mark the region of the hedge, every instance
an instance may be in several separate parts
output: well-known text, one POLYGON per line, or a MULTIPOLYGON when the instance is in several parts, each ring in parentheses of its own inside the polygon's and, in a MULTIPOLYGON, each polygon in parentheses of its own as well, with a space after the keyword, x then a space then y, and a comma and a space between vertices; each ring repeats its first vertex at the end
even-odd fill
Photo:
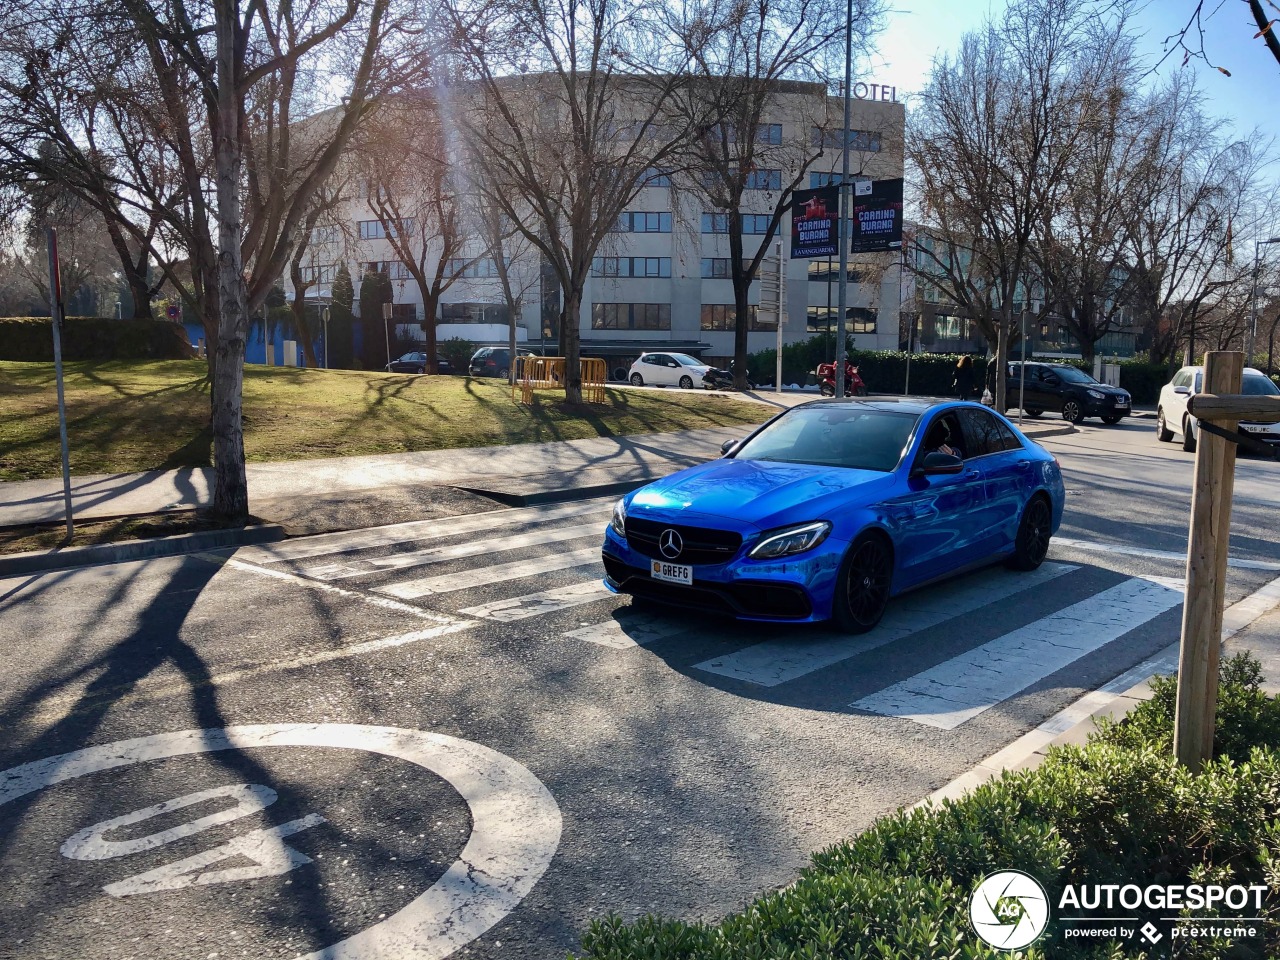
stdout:
MULTIPOLYGON (((583 956, 598 960, 789 960, 967 958, 1009 957, 980 942, 968 922, 968 901, 978 881, 995 870, 1018 869, 1040 880, 1051 900, 1050 923, 1044 936, 1018 956, 1031 960, 1107 960, 1165 956, 1171 940, 1168 910, 1137 909, 1133 929, 1150 921, 1163 931, 1161 949, 1153 951, 1138 939, 1067 939, 1057 903, 1067 884, 1175 884, 1270 885, 1272 902, 1280 863, 1280 704, 1261 691, 1258 662, 1244 653, 1222 665, 1215 759, 1195 776, 1173 762, 1170 749, 1173 679, 1157 680, 1155 699, 1136 708, 1126 723, 1103 728, 1086 746, 1054 749, 1037 769, 1000 776, 957 800, 898 813, 878 821, 862 835, 817 853, 793 886, 763 896, 718 924, 688 923, 648 916, 628 925, 613 917, 593 923, 583 939, 583 956)), ((1280 930, 1270 901, 1259 938, 1181 940, 1176 947, 1180 959, 1280 957, 1280 930)), ((1174 910, 1180 916, 1255 916, 1252 901, 1243 909, 1174 910)), ((1072 917, 1093 917, 1101 927, 1116 911, 1071 908, 1072 917)))
MULTIPOLYGON (((67 360, 183 359, 192 357, 194 353, 183 327, 168 321, 87 317, 67 317, 62 330, 62 357, 67 360)), ((0 318, 0 360, 31 362, 53 362, 53 347, 50 317, 0 318)))
MULTIPOLYGON (((907 353, 900 351, 874 351, 849 349, 849 360, 859 367, 859 373, 871 393, 902 394, 907 383, 907 353)), ((951 384, 960 354, 910 354, 910 392, 914 395, 945 397, 952 394, 951 384)), ((1161 388, 1171 379, 1171 367, 1142 360, 1120 361, 1120 385, 1129 391, 1135 404, 1155 404, 1161 388)), ((821 335, 783 346, 783 384, 814 382, 810 376, 818 364, 829 360, 829 342, 821 335)), ((752 380, 757 384, 772 383, 776 369, 776 350, 768 349, 749 356, 748 368, 752 380)), ((1081 360, 1055 360, 1050 362, 1069 363, 1091 373, 1091 365, 1081 360)), ((974 355, 980 370, 988 362, 984 357, 974 355)))

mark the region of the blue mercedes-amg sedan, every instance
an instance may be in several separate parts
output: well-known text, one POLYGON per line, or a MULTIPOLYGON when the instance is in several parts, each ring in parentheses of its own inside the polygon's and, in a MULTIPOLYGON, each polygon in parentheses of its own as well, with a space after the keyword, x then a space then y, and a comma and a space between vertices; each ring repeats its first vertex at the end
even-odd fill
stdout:
POLYGON ((1057 460, 1003 417, 976 403, 878 398, 808 402, 776 416, 740 442, 727 442, 722 458, 674 474, 628 494, 617 503, 601 549, 609 589, 685 608, 719 612, 750 620, 793 622, 831 620, 849 632, 866 632, 878 623, 890 598, 934 580, 1001 560, 1023 571, 1038 568, 1063 517, 1064 485, 1057 460))

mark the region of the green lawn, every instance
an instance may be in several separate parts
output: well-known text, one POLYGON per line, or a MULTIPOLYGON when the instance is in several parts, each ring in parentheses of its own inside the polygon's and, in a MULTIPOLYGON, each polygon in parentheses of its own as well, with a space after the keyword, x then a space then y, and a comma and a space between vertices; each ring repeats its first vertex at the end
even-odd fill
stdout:
MULTIPOLYGON (((250 461, 285 460, 628 435, 761 422, 772 412, 769 407, 732 398, 661 391, 609 390, 607 404, 567 410, 561 395, 544 390, 531 408, 512 400, 509 386, 497 380, 248 366, 245 370, 244 404, 246 454, 250 461)), ((72 472, 81 475, 209 465, 212 444, 208 430, 209 395, 203 360, 146 362, 134 361, 68 363, 65 367, 72 472)), ((55 383, 52 364, 0 362, 0 481, 55 477, 60 473, 55 383)))

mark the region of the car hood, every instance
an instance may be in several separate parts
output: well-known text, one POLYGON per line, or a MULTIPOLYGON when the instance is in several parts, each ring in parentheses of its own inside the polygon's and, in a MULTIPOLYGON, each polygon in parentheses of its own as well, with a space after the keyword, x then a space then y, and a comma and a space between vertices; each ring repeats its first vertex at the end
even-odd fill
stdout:
POLYGON ((636 490, 628 504, 628 515, 680 522, 683 516, 696 525, 698 518, 723 520, 768 529, 794 522, 819 519, 838 502, 846 506, 853 491, 871 501, 884 497, 894 481, 894 475, 876 471, 724 458, 686 469, 636 490))

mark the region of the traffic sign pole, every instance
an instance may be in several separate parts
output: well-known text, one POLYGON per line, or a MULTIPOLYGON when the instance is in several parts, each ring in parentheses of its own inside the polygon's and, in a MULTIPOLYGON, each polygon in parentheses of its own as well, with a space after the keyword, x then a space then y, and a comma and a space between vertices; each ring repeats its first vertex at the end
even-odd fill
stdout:
POLYGON ((69 448, 66 416, 61 341, 62 305, 56 228, 47 228, 46 233, 50 284, 49 284, 55 372, 64 495, 65 518, 68 542, 73 538, 74 530, 69 461, 69 448))

